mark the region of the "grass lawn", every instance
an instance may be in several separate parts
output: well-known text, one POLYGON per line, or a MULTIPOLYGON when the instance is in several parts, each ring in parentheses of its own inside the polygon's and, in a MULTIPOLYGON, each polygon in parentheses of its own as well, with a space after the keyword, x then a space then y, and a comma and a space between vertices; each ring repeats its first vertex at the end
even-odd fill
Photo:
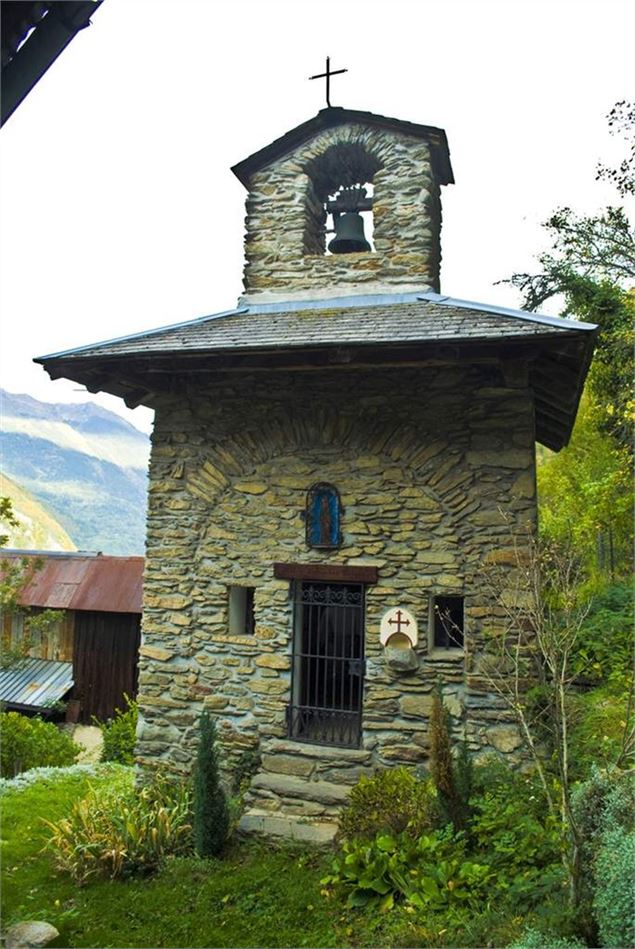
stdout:
POLYGON ((193 947, 468 946, 485 945, 493 935, 496 945, 504 945, 516 935, 517 926, 480 916, 476 928, 448 931, 443 919, 425 918, 399 907, 385 916, 347 909, 339 902, 321 895, 320 879, 327 871, 331 857, 325 853, 263 843, 238 841, 222 861, 181 858, 170 860, 162 872, 150 878, 119 881, 97 880, 81 888, 54 868, 53 855, 43 849, 49 832, 41 819, 57 820, 67 813, 72 801, 86 792, 88 785, 122 779, 122 768, 112 765, 91 776, 73 773, 57 779, 42 779, 30 785, 5 791, 2 798, 2 926, 26 919, 44 919, 60 929, 59 947, 193 947))

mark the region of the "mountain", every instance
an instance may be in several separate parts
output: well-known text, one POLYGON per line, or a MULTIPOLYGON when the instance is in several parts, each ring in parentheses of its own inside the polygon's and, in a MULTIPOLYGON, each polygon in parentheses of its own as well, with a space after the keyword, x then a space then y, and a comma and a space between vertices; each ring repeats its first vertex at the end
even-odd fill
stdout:
POLYGON ((0 472, 0 497, 8 497, 12 503, 12 512, 18 522, 17 526, 10 526, 4 523, 0 526, 0 532, 8 537, 6 546, 10 548, 69 551, 75 550, 75 546, 65 530, 51 514, 35 498, 0 472))
POLYGON ((17 395, 0 390, 2 409, 0 424, 0 448, 4 473, 39 501, 64 529, 79 549, 100 550, 108 554, 131 555, 144 553, 149 438, 119 416, 92 403, 72 404, 47 404, 23 394, 17 395))

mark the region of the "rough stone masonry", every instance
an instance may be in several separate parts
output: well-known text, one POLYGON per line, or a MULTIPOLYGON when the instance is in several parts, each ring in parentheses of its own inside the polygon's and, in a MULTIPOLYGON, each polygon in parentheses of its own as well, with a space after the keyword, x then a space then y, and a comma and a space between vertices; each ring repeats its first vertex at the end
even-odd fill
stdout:
POLYGON ((377 766, 426 763, 431 692, 440 677, 453 721, 474 752, 514 753, 521 741, 481 668, 486 632, 493 633, 503 620, 480 578, 487 561, 514 563, 513 540, 504 510, 515 527, 535 521, 533 402, 527 390, 492 383, 491 370, 475 367, 420 369, 261 374, 239 380, 230 374, 205 389, 192 388, 188 398, 162 400, 153 439, 144 622, 139 689, 142 714, 137 756, 141 765, 181 773, 190 771, 197 741, 197 721, 203 706, 217 714, 225 768, 231 773, 246 751, 257 750, 263 760, 251 788, 251 805, 266 812, 331 817, 344 800, 347 786, 377 766), (363 702, 363 737, 360 749, 317 747, 287 740, 285 709, 290 700, 293 621, 288 581, 274 579, 272 563, 284 560, 378 566, 379 582, 366 590, 366 673, 363 702), (465 595, 465 651, 430 651, 425 633, 417 646, 418 669, 394 672, 378 640, 381 613, 398 602, 412 611, 425 631, 431 594, 456 593, 465 595), (338 485, 344 507, 342 548, 327 553, 305 549, 302 515, 307 488, 318 479, 338 485), (249 583, 255 587, 255 631, 251 637, 228 634, 228 586, 249 583))
POLYGON ((382 130, 354 123, 319 133, 291 153, 251 176, 247 204, 244 283, 246 292, 241 302, 336 296, 352 289, 374 292, 388 288, 403 292, 410 290, 439 289, 441 209, 439 184, 436 179, 427 143, 399 132, 382 130), (330 186, 335 190, 338 170, 355 159, 374 186, 373 211, 375 253, 326 255, 323 199, 330 186))
POLYGON ((557 452, 569 439, 598 327, 440 296, 441 187, 454 181, 444 130, 361 112, 329 108, 251 155, 232 169, 247 191, 244 292, 237 309, 40 359, 50 373, 155 409, 139 685, 140 716, 137 755, 143 770, 188 774, 195 756, 200 712, 207 706, 217 718, 226 778, 252 772, 243 828, 305 839, 327 839, 352 783, 378 767, 426 765, 432 690, 440 682, 456 736, 464 737, 475 756, 492 753, 516 760, 522 740, 494 685, 491 646, 508 621, 486 578, 492 563, 514 581, 519 536, 536 526, 534 447, 536 439, 557 452), (328 731, 295 730, 295 712, 331 721, 334 703, 307 700, 303 645, 305 613, 305 582, 326 577, 341 585, 328 596, 349 595, 345 577, 366 585, 352 594, 362 602, 345 635, 364 649, 346 656, 351 703, 337 707, 354 718, 354 740, 327 745, 328 731), (327 232, 338 226, 328 215, 362 193, 373 201, 371 251, 327 254, 327 232), (410 612, 420 628, 415 650, 380 644, 380 621, 398 608, 410 612), (463 641, 452 644, 434 632, 434 606, 445 599, 462 607, 463 641), (342 536, 340 546, 308 546, 307 508, 312 497, 320 506, 319 536, 342 536), (340 497, 341 522, 327 506, 340 497), (237 602, 250 623, 235 622, 237 602))

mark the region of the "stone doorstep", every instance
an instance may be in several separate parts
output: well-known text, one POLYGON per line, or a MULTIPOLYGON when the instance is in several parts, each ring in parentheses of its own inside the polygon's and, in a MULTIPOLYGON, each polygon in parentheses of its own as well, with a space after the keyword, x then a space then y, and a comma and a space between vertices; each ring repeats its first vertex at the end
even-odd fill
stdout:
POLYGON ((324 781, 317 781, 305 780, 299 777, 275 773, 262 773, 253 778, 250 789, 253 794, 262 789, 272 792, 280 797, 301 798, 299 799, 330 805, 345 805, 350 788, 345 786, 324 781))
POLYGON ((252 834, 267 837, 279 837, 289 840, 321 846, 326 846, 331 843, 338 829, 338 824, 333 821, 322 821, 278 814, 274 815, 256 808, 252 808, 241 817, 238 829, 240 833, 248 835, 252 834))

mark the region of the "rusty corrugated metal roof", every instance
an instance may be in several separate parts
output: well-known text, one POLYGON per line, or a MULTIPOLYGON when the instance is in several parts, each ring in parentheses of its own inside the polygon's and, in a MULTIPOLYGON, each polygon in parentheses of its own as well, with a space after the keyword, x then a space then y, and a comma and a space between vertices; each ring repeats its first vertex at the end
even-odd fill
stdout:
MULTIPOLYGON (((33 565, 20 597, 20 605, 29 607, 123 613, 142 613, 142 589, 144 557, 124 557, 106 556, 99 554, 36 552, 29 551, 26 557, 33 565)), ((14 560, 22 558, 26 555, 18 551, 0 551, 0 560, 7 558, 14 560)))
POLYGON ((9 705, 16 705, 40 709, 49 707, 53 703, 60 700, 73 686, 73 664, 69 662, 31 658, 20 662, 8 670, 0 670, 0 701, 9 705))

